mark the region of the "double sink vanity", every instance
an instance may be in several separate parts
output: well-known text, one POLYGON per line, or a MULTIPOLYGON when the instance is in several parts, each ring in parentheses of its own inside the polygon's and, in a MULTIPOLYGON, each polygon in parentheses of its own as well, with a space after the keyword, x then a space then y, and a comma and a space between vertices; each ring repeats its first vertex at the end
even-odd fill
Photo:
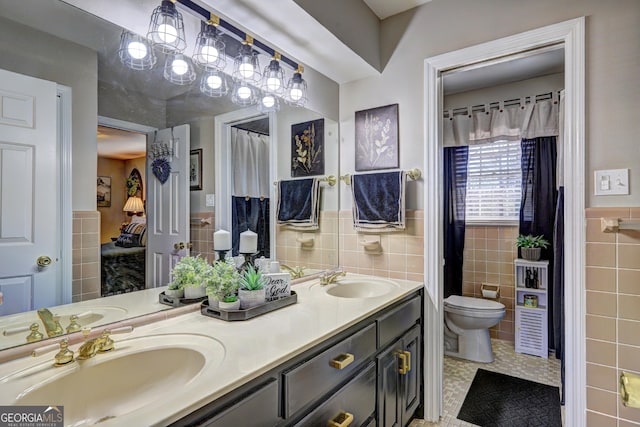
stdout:
POLYGON ((75 361, 54 367, 54 357, 59 347, 38 351, 38 357, 20 357, 0 365, 0 405, 64 405, 65 425, 157 425, 262 426, 286 425, 373 426, 406 425, 414 414, 422 409, 422 283, 349 274, 324 287, 317 278, 292 286, 298 297, 298 303, 246 321, 229 322, 204 316, 197 310, 137 327, 131 333, 112 335, 113 350, 95 353, 83 361, 77 358, 79 344, 70 344, 69 349, 76 352, 75 361))

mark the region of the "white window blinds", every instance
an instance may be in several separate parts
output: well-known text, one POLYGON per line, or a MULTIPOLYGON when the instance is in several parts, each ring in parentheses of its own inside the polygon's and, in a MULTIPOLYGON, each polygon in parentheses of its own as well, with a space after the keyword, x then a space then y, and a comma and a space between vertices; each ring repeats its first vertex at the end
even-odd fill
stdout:
POLYGON ((488 223, 493 222, 518 221, 521 196, 521 152, 520 141, 499 141, 487 144, 469 146, 469 152, 467 174, 466 221, 488 223))

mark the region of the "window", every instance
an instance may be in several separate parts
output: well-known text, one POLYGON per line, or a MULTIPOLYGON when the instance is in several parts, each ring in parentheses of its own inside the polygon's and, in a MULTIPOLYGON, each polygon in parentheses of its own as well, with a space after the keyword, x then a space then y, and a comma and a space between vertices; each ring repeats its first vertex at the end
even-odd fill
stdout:
POLYGON ((466 216, 466 222, 517 222, 519 218, 519 212, 521 197, 521 152, 520 141, 499 141, 488 144, 469 146, 467 174, 466 216))

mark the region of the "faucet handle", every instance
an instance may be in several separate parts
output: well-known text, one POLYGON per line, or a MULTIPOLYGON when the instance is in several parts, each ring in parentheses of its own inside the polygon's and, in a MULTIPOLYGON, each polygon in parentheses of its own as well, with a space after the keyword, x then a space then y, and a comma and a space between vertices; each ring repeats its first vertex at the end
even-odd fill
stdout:
POLYGON ((72 333, 80 331, 82 328, 80 324, 78 322, 79 316, 77 315, 71 315, 70 318, 70 323, 66 329, 67 333, 72 333))
POLYGON ((115 334, 125 333, 129 333, 133 331, 133 326, 126 326, 118 328, 112 330, 108 329, 103 330, 101 335, 102 343, 98 351, 101 352, 106 352, 112 350, 114 347, 115 342, 111 339, 110 335, 115 334))
POLYGON ((65 338, 59 342, 45 346, 40 347, 32 351, 32 357, 38 357, 44 354, 46 354, 56 349, 60 349, 59 350, 54 357, 54 366, 61 366, 71 362, 74 360, 74 352, 68 349, 69 344, 68 339, 65 338))
POLYGON ((37 323, 32 323, 29 328, 31 332, 30 333, 26 338, 27 343, 35 342, 39 341, 43 339, 43 334, 39 332, 39 324, 37 323))

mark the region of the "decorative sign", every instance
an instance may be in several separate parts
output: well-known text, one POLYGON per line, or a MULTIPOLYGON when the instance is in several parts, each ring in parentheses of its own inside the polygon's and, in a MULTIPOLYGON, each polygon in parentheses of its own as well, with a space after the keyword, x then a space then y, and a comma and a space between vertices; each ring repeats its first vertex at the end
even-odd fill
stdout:
POLYGON ((265 287, 265 298, 267 302, 276 300, 290 296, 291 292, 290 287, 290 282, 291 278, 290 274, 285 272, 286 273, 271 273, 263 275, 267 279, 267 283, 265 287))

